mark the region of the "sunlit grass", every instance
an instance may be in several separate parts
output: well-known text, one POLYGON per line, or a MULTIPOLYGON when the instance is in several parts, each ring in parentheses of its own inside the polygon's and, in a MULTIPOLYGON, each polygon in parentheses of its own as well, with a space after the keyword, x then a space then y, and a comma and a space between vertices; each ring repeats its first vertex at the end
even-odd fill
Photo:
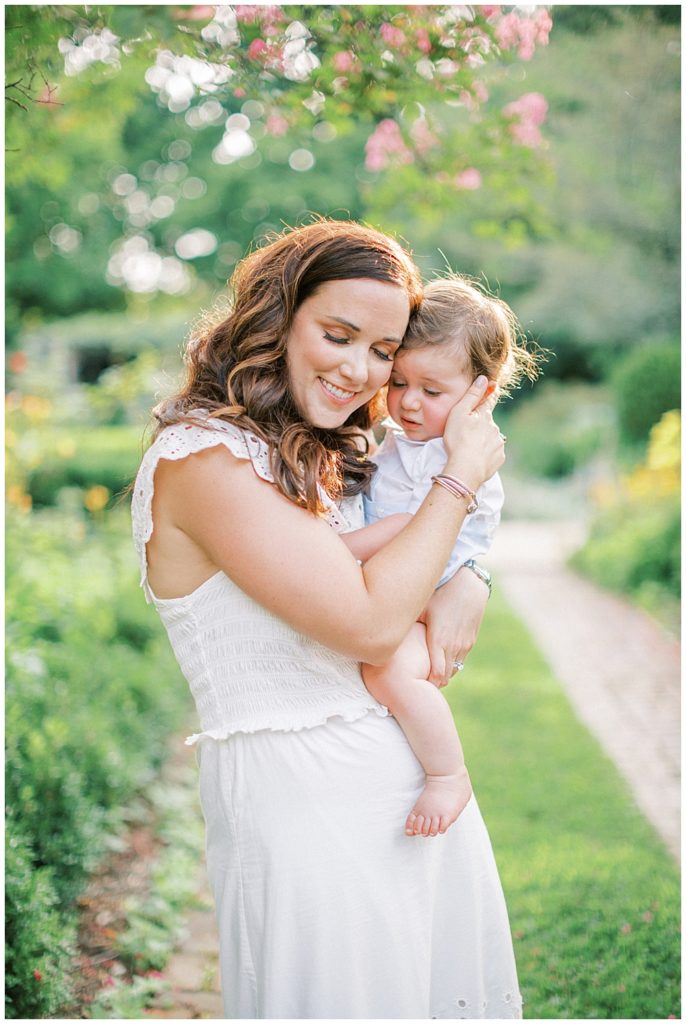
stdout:
POLYGON ((576 719, 560 687, 524 628, 495 593, 476 648, 470 656, 467 671, 451 684, 447 695, 456 713, 473 783, 492 839, 508 903, 527 1018, 663 1018, 680 1015, 679 948, 679 884, 677 867, 634 804, 627 786, 592 737, 576 719))

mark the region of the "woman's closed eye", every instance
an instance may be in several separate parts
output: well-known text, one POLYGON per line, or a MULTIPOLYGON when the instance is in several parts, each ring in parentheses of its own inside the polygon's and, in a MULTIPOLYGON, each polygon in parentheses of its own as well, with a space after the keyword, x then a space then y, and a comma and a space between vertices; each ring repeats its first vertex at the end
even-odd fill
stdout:
POLYGON ((391 352, 388 352, 374 348, 373 351, 379 358, 385 362, 393 362, 395 353, 391 352))
MULTIPOLYGON (((334 335, 327 331, 324 331, 324 338, 334 344, 343 346, 349 344, 351 339, 345 335, 344 337, 334 335)), ((394 358, 394 353, 375 348, 371 349, 378 358, 385 362, 392 362, 394 358)))

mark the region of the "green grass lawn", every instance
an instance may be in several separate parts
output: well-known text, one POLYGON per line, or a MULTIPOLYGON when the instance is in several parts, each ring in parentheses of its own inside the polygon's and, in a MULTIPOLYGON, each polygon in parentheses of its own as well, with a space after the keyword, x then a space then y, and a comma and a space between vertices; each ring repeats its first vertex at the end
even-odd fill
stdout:
POLYGON ((474 787, 491 836, 509 908, 526 1018, 665 1018, 680 1015, 679 877, 677 867, 653 830, 634 805, 628 787, 594 739, 576 719, 561 688, 520 621, 509 611, 500 595, 494 593, 478 643, 461 678, 452 682, 447 694, 457 719, 474 787))

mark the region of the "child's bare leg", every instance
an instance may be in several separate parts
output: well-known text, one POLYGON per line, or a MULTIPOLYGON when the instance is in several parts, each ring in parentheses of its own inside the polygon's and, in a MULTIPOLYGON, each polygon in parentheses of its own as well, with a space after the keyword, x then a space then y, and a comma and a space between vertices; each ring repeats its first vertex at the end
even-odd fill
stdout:
POLYGON ((427 678, 430 671, 430 660, 426 643, 425 626, 416 623, 390 661, 382 666, 362 665, 362 673, 366 686, 375 698, 388 707, 398 722, 426 773, 426 784, 406 822, 405 830, 408 835, 433 835, 444 832, 454 822, 466 805, 472 792, 460 742, 450 709, 443 695, 427 678))

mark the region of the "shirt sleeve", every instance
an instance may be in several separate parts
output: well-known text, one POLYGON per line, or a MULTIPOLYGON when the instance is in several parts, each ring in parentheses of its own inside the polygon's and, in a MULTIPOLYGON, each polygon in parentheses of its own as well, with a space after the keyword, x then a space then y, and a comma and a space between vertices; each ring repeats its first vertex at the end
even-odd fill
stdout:
POLYGON ((449 561, 437 586, 441 586, 449 580, 468 559, 484 555, 489 551, 495 532, 500 520, 504 499, 504 490, 498 473, 486 481, 477 492, 479 507, 476 512, 466 518, 451 554, 449 561))

